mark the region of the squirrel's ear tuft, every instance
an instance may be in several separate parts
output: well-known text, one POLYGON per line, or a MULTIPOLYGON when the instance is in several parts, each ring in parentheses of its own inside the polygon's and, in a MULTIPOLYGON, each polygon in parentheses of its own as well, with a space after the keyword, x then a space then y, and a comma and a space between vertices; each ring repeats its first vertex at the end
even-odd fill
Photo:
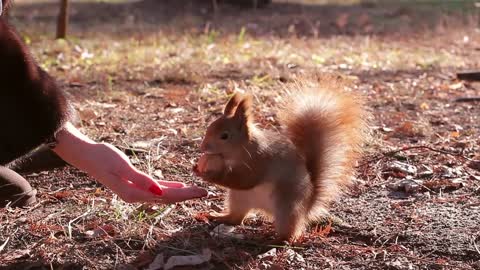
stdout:
POLYGON ((244 95, 242 100, 239 103, 237 107, 234 116, 232 117, 238 121, 239 121, 241 129, 245 128, 248 135, 252 119, 251 109, 252 105, 252 97, 249 95, 244 95))
POLYGON ((244 95, 239 92, 236 92, 230 99, 227 104, 224 110, 224 115, 228 117, 232 117, 235 113, 239 104, 240 104, 245 97, 244 96, 244 95))

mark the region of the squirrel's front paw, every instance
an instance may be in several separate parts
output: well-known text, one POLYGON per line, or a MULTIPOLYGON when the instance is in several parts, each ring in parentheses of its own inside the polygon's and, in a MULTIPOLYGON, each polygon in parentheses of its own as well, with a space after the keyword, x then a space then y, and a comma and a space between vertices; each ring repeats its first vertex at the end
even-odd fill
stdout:
POLYGON ((210 220, 215 221, 221 223, 232 225, 238 225, 242 223, 243 219, 244 218, 236 217, 229 213, 225 213, 211 212, 207 214, 207 218, 210 220))

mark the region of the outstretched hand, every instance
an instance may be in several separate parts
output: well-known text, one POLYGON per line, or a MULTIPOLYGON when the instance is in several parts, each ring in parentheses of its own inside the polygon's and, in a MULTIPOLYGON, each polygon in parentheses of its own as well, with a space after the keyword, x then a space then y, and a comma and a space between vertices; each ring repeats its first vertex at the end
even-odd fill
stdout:
POLYGON ((63 159, 73 166, 87 173, 116 193, 120 198, 127 202, 151 202, 172 203, 206 196, 207 192, 203 189, 193 186, 188 187, 181 182, 157 181, 153 179, 133 166, 125 154, 110 144, 104 143, 97 143, 93 141, 76 129, 71 123, 67 123, 64 128, 57 133, 57 144, 53 150, 63 159))

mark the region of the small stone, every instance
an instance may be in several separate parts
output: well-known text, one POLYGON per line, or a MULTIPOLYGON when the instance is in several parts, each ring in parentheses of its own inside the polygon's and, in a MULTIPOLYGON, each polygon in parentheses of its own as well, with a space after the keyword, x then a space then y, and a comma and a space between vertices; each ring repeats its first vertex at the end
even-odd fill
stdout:
POLYGON ((305 263, 305 259, 298 253, 291 249, 287 249, 286 252, 285 252, 289 262, 305 263))
POLYGON ((396 183, 389 185, 389 189, 390 188, 397 191, 402 191, 408 193, 415 193, 421 191, 423 186, 423 181, 419 180, 408 179, 404 179, 396 183))
POLYGON ((273 248, 271 249, 265 253, 258 255, 257 258, 261 260, 274 258, 275 257, 277 253, 277 249, 275 248, 273 248))

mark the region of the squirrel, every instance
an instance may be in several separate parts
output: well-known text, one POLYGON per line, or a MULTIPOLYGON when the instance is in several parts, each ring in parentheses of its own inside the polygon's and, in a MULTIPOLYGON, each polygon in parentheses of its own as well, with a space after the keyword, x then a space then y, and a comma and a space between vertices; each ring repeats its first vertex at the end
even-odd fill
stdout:
POLYGON ((218 184, 229 189, 225 205, 226 211, 222 213, 209 213, 209 219, 233 225, 241 224, 250 211, 259 210, 272 217, 277 235, 274 242, 294 242, 301 236, 308 224, 325 216, 329 205, 350 182, 353 175, 355 164, 361 153, 361 147, 366 137, 366 114, 360 97, 342 89, 343 82, 336 78, 324 80, 299 81, 286 89, 288 94, 284 99, 285 104, 279 111, 283 132, 263 130, 254 125, 252 110, 252 95, 236 92, 226 105, 223 114, 209 125, 200 147, 203 154, 193 169, 194 173, 205 181, 218 184))

